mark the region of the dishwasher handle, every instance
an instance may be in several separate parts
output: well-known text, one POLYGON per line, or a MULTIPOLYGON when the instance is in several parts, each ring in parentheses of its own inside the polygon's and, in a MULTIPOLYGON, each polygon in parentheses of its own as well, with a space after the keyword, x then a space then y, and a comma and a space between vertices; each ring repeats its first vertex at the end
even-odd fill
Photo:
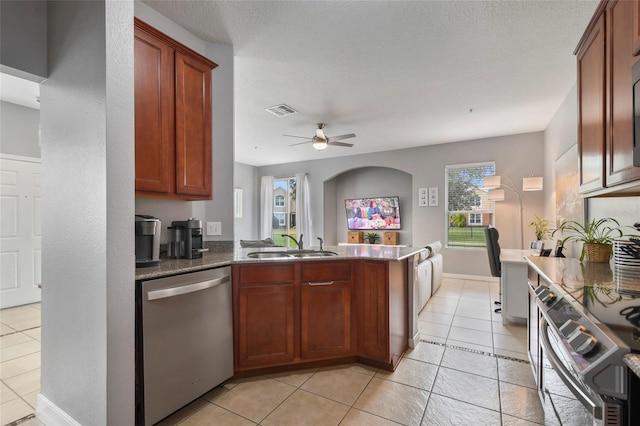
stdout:
POLYGON ((209 280, 181 286, 158 290, 151 291, 147 293, 147 300, 149 301, 172 297, 212 288, 230 281, 230 275, 226 275, 221 277, 209 280))

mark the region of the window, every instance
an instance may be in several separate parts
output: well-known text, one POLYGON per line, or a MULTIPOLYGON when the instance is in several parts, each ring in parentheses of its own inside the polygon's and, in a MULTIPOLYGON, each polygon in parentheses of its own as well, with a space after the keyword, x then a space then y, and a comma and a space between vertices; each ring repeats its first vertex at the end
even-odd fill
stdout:
POLYGON ((493 223, 494 211, 494 202, 488 199, 488 192, 482 189, 483 177, 495 175, 495 165, 492 161, 485 163, 480 163, 445 166, 445 200, 447 208, 447 221, 446 246, 454 248, 471 248, 486 247, 483 228, 487 225, 493 223))
POLYGON ((297 239, 296 221, 295 220, 296 180, 294 176, 291 178, 275 178, 273 181, 274 205, 273 214, 272 238, 277 245, 288 247, 295 246, 295 243, 284 235, 289 235, 297 239))
POLYGON ((280 213, 276 212, 275 214, 274 212, 274 216, 277 220, 278 224, 278 228, 284 227, 286 224, 286 213, 280 213))
POLYGON ((475 226, 482 225, 482 214, 480 213, 469 213, 469 220, 468 222, 470 226, 475 226))

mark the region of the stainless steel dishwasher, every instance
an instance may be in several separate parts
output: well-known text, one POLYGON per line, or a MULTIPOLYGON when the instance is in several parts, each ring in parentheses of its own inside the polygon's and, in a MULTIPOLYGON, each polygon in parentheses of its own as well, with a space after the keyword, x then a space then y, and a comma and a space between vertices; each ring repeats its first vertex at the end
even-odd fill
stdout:
POLYGON ((233 375, 233 349, 231 271, 229 267, 215 269, 142 282, 142 315, 145 425, 152 425, 207 392, 233 375))

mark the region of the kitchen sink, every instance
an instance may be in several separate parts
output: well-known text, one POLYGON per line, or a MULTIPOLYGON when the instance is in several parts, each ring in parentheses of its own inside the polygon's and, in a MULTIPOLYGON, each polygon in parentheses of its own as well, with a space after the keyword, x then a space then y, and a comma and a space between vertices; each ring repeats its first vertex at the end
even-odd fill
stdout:
POLYGON ((329 251, 298 250, 290 250, 286 251, 279 251, 257 252, 252 252, 247 254, 247 257, 251 258, 260 259, 276 259, 299 258, 310 258, 327 257, 336 256, 337 253, 329 251))

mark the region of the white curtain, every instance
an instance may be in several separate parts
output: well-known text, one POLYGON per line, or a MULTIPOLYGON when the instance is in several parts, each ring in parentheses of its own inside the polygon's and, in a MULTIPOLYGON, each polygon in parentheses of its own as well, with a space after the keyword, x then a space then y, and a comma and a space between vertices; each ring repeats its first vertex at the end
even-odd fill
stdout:
POLYGON ((262 239, 268 238, 272 238, 273 216, 273 176, 263 176, 261 180, 261 193, 260 212, 261 224, 260 229, 262 239))
POLYGON ((296 228, 298 237, 304 234, 304 242, 307 247, 315 245, 312 233, 311 207, 308 178, 306 174, 299 173, 295 175, 296 179, 296 228))

